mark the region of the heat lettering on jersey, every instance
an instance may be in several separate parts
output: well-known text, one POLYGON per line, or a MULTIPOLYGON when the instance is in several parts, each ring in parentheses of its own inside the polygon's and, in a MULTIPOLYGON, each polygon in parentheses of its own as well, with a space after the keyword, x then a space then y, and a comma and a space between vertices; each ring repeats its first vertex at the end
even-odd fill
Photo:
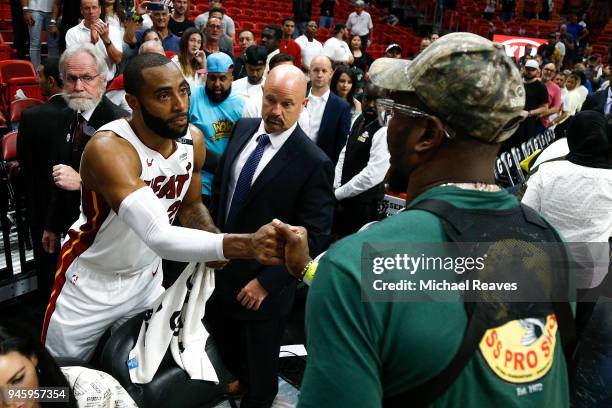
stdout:
POLYGON ((158 176, 151 180, 144 180, 145 184, 151 187, 153 191, 157 196, 158 198, 173 199, 180 197, 186 183, 190 178, 191 162, 187 166, 187 173, 183 174, 169 176, 162 175, 158 176))

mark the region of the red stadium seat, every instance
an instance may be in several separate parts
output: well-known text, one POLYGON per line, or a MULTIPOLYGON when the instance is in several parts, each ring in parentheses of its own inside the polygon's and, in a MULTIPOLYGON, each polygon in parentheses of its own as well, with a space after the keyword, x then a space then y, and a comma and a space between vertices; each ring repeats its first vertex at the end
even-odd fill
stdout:
MULTIPOLYGON (((23 84, 24 85, 30 85, 29 81, 15 82, 13 78, 24 77, 31 79, 33 78, 37 89, 38 87, 37 74, 31 62, 30 61, 16 60, 7 60, 3 61, 0 61, 0 86, 3 88, 0 96, 2 105, 3 111, 7 112, 9 102, 12 100, 14 93, 10 93, 15 85, 23 84)), ((41 99, 40 90, 38 90, 35 95, 30 95, 32 96, 41 99)), ((18 89, 14 89, 15 92, 18 89)))
POLYGON ((250 9, 243 9, 242 12, 243 19, 244 18, 252 19, 256 14, 254 10, 250 9))
POLYGON ((2 157, 5 162, 15 160, 17 157, 17 131, 13 131, 6 134, 2 139, 2 157))
POLYGON ((10 111, 11 115, 10 118, 11 124, 14 124, 20 122, 22 112, 32 107, 37 106, 43 104, 43 100, 31 98, 22 99, 16 100, 11 102, 10 107, 10 111))
POLYGON ((37 76, 28 76, 26 77, 15 77, 8 80, 6 89, 7 95, 7 104, 15 100, 15 94, 20 88, 28 98, 43 99, 38 80, 37 76))

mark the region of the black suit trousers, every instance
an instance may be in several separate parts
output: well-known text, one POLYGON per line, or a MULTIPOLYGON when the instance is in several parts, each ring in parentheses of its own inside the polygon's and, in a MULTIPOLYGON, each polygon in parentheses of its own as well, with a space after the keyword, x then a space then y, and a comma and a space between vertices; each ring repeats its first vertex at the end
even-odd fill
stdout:
POLYGON ((31 226, 30 230, 32 241, 34 257, 37 267, 37 279, 38 295, 41 300, 48 301, 51 295, 52 285, 54 281, 54 274, 58 258, 59 250, 51 254, 44 251, 42 244, 43 226, 31 226))
POLYGON ((285 317, 263 320, 237 320, 226 313, 220 305, 215 302, 214 297, 207 303, 206 318, 210 332, 214 339, 223 362, 230 372, 239 379, 241 387, 246 391, 241 403, 241 408, 267 408, 271 406, 278 391, 279 353, 286 320, 285 317))

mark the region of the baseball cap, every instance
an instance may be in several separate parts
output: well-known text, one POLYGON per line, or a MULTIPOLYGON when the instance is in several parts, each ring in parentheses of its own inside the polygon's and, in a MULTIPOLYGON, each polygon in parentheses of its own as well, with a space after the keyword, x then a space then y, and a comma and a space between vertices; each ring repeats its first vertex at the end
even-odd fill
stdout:
POLYGON ((365 7, 365 2, 362 0, 358 0, 355 2, 355 6, 365 7))
POLYGON ((232 58, 228 55, 222 52, 218 52, 210 55, 207 59, 207 71, 210 73, 224 73, 231 72, 233 68, 233 62, 232 58))
POLYGON ((411 62, 399 59, 381 58, 374 61, 369 70, 369 77, 373 84, 389 90, 413 92, 427 108, 429 112, 437 116, 455 131, 487 143, 500 143, 509 138, 516 130, 522 119, 521 115, 525 102, 525 91, 522 78, 513 61, 508 58, 503 45, 492 42, 475 34, 462 32, 445 35, 434 42, 411 62))
POLYGON ((399 49, 400 53, 402 51, 402 47, 398 44, 396 43, 392 43, 386 48, 385 52, 389 52, 391 49, 395 48, 399 49))
POLYGON ((251 45, 246 49, 245 53, 246 59, 246 63, 250 65, 265 65, 267 60, 268 53, 266 48, 262 46, 255 45, 251 45))
POLYGON ((588 27, 587 26, 586 22, 582 21, 581 21, 577 24, 583 27, 584 28, 588 27))
POLYGON ((529 68, 540 69, 539 63, 534 59, 528 59, 525 64, 525 68, 529 68))

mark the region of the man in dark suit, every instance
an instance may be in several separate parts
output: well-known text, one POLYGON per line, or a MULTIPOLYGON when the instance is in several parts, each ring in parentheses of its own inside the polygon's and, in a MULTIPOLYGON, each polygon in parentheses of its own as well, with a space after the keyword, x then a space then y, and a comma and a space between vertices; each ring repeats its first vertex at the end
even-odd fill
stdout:
POLYGON ((56 252, 59 235, 66 232, 79 215, 81 178, 78 172, 82 153, 87 142, 97 129, 110 121, 129 116, 127 112, 115 105, 104 95, 106 88, 106 64, 100 52, 91 44, 79 44, 66 49, 60 60, 60 67, 64 80, 64 94, 69 107, 64 109, 57 120, 61 123, 62 129, 54 143, 56 144, 54 153, 52 174, 54 185, 51 192, 51 199, 46 214, 42 243, 44 250, 49 253, 56 252))
POLYGON ((54 148, 55 135, 62 134, 62 129, 57 118, 67 106, 62 94, 62 82, 59 72, 59 58, 49 58, 38 66, 39 82, 42 95, 49 98, 47 103, 25 110, 22 114, 17 139, 17 153, 21 171, 21 178, 25 189, 26 199, 26 206, 35 259, 37 263, 38 279, 38 290, 40 297, 46 301, 50 295, 53 273, 57 259, 57 255, 45 253, 42 247, 42 239, 46 210, 50 202, 52 182, 52 152, 54 148))
POLYGON ((330 91, 330 84, 333 73, 332 61, 326 56, 317 56, 311 61, 309 73, 312 87, 308 96, 308 104, 307 108, 310 116, 310 126, 309 137, 324 151, 334 164, 336 164, 341 150, 345 146, 350 128, 350 120, 351 116, 349 104, 334 93, 330 91))
POLYGON ((597 111, 603 114, 609 114, 612 110, 612 88, 608 87, 610 88, 603 89, 589 95, 582 106, 581 111, 592 110, 597 111))
MULTIPOLYGON (((306 82, 300 69, 291 65, 281 65, 271 70, 264 86, 262 118, 251 118, 238 121, 213 181, 212 212, 218 227, 224 232, 246 233, 257 229, 275 218, 293 220, 294 225, 303 225, 308 231, 311 252, 317 254, 329 245, 335 199, 333 193, 333 164, 302 131, 296 122, 305 103, 306 82)), ((286 318, 292 307, 297 281, 289 276, 284 266, 266 267, 254 261, 232 260, 224 269, 217 272, 215 291, 207 307, 207 319, 225 364, 238 378, 245 392, 241 407, 270 407, 278 390, 278 356, 286 318)))

